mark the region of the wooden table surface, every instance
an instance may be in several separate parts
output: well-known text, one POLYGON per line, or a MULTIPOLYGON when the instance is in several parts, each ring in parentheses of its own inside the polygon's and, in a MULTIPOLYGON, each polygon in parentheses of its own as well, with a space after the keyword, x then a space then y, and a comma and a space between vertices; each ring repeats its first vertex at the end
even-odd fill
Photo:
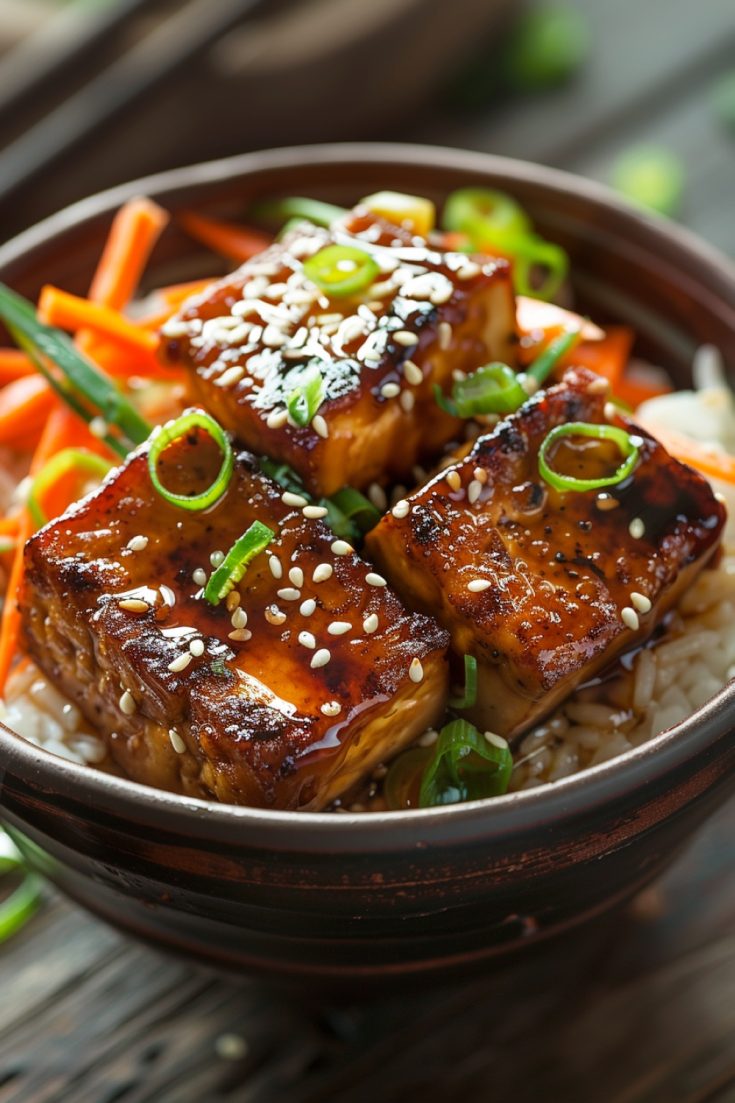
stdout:
MULTIPOLYGON (((557 951, 450 989, 387 996, 369 1003, 322 1004, 254 982, 220 978, 131 942, 52 894, 29 928, 0 950, 0 1103, 350 1103, 424 1101, 550 1103, 726 1103, 735 1097, 735 806, 732 802, 709 823, 663 880, 600 932, 596 945, 583 955, 557 951)), ((735 256, 735 137, 716 123, 711 107, 711 84, 735 59, 734 0, 578 0, 591 22, 593 51, 585 72, 569 88, 460 114, 438 102, 417 121, 410 137, 522 156, 608 179, 617 153, 635 142, 663 144, 681 156, 689 177, 682 220, 735 256)))

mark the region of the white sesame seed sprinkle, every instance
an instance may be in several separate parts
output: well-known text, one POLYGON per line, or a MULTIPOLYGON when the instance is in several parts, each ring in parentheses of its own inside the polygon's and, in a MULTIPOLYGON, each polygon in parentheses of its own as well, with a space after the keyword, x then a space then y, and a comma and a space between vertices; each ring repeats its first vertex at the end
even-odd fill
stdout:
POLYGON ((220 550, 214 550, 210 555, 210 562, 212 567, 217 568, 221 565, 224 560, 225 556, 224 552, 220 550))
POLYGON ((419 683, 423 680, 424 674, 423 666, 418 658, 414 657, 411 662, 409 669, 409 678, 415 683, 419 683))
POLYGON ((470 504, 476 503, 482 492, 482 483, 474 478, 469 484, 467 494, 468 500, 470 504))
POLYGON ((195 657, 200 657, 204 654, 205 646, 204 641, 200 638, 196 638, 190 642, 189 647, 190 653, 195 657))
POLYGON ((459 472, 455 469, 454 469, 447 472, 446 476, 446 480, 450 488, 454 491, 459 491, 462 485, 462 481, 459 472))
POLYGON ((232 590, 226 597, 225 602, 227 610, 231 613, 240 605, 241 599, 240 593, 236 590, 232 590))
POLYGON ((331 550, 335 555, 340 556, 351 554, 354 550, 350 544, 344 540, 338 539, 333 542, 331 546, 331 550))
POLYGON ((304 571, 299 567, 296 566, 289 569, 289 579, 295 587, 299 588, 303 586, 304 582, 304 571))
POLYGON ((336 717, 341 711, 342 706, 339 702, 332 700, 334 701, 328 701, 321 705, 320 710, 325 716, 332 717, 336 717))
POLYGON ((415 399, 414 394, 410 391, 403 391, 400 396, 399 402, 404 412, 409 413, 413 410, 415 403, 415 399))
POLYGON ((636 517, 632 519, 629 525, 629 533, 633 539, 641 539, 645 533, 645 524, 641 518, 636 517))
POLYGON ((247 642, 252 636, 252 632, 246 628, 238 628, 228 633, 228 638, 237 642, 247 642))
POLYGON ((329 427, 324 417, 320 414, 316 414, 313 418, 311 423, 314 430, 321 438, 326 439, 329 437, 329 427))
POLYGON ((457 270, 456 275, 458 279, 463 281, 475 278, 481 271, 480 266, 476 263, 471 261, 467 261, 457 270))
POLYGON ((118 601, 119 608, 120 608, 126 611, 137 613, 141 613, 149 611, 150 606, 145 600, 137 598, 128 598, 118 601))
POLYGON ((608 380, 601 376, 594 379, 587 385, 586 392, 591 395, 597 395, 607 393, 610 387, 608 380))
POLYGON ((393 332, 392 337, 394 342, 404 347, 411 347, 417 344, 419 340, 418 335, 406 330, 398 330, 393 332))
POLYGON ((285 409, 271 411, 266 420, 267 427, 273 429, 278 429, 284 426, 288 420, 288 411, 285 409))
POLYGON ((333 575, 333 567, 328 563, 320 563, 315 568, 312 575, 312 579, 314 583, 319 583, 327 581, 333 575))
POLYGON ((187 651, 178 656, 169 663, 167 669, 173 673, 178 673, 184 671, 188 666, 192 660, 191 652, 187 651))
POLYGON ((149 542, 149 537, 142 535, 136 535, 129 540, 127 544, 127 549, 133 552, 143 551, 147 546, 149 542))
POLYGON ((119 699, 119 708, 124 715, 131 716, 136 712, 137 706, 135 700, 129 690, 126 689, 121 695, 119 699))
POLYGON ((484 579, 473 579, 467 584, 467 588, 470 592, 477 593, 484 591, 491 587, 491 581, 484 579))
POLYGON ((232 614, 231 619, 232 627, 238 629, 246 627, 248 620, 247 612, 242 607, 237 607, 232 614))
POLYGON ((448 350, 450 348, 453 334, 452 327, 448 322, 443 321, 438 324, 437 333, 439 348, 444 351, 448 350))
POLYGON ((368 489, 368 497, 371 502, 379 511, 383 512, 387 509, 388 503, 387 496, 383 488, 377 482, 373 482, 368 489))
POLYGON ((316 600, 310 597, 302 602, 299 610, 302 616, 311 616, 314 612, 316 608, 316 600))
POLYGON ((410 503, 405 499, 401 499, 392 507, 391 512, 394 517, 398 519, 404 518, 408 515, 410 508, 410 503))
POLYGON ((298 634, 298 642, 303 646, 312 650, 314 650, 316 646, 316 638, 311 632, 303 631, 298 634))
POLYGON ((305 518, 311 520, 318 520, 322 519, 328 515, 328 509, 325 507, 311 504, 303 507, 302 513, 305 518))
POLYGON ((403 374, 410 385, 420 385, 423 381, 423 374, 421 368, 411 360, 407 359, 403 364, 403 374))
POLYGON ((475 479, 483 485, 487 483, 488 479, 488 474, 487 470, 479 466, 474 468, 473 475, 474 479, 475 479))
POLYGON ((651 600, 645 595, 639 592, 633 591, 630 595, 631 604, 638 613, 645 614, 651 610, 652 606, 651 600))
POLYGON ((597 509, 604 512, 616 509, 620 504, 618 500, 608 494, 604 493, 599 495, 596 500, 596 505, 597 509))
POLYGON ((268 561, 270 572, 275 579, 280 579, 283 574, 282 566, 279 560, 275 555, 271 555, 268 561))
POLYGON ((275 605, 270 605, 265 610, 265 618, 268 623, 275 626, 281 626, 287 619, 286 614, 275 605))
POLYGON ((100 416, 93 417, 88 425, 89 430, 92 435, 98 438, 102 438, 107 434, 109 427, 105 419, 100 416))
POLYGON ((624 607, 621 612, 621 619, 626 627, 634 631, 638 629, 640 625, 637 612, 631 607, 624 607))
POLYGON ((385 587, 387 583, 386 579, 378 573, 370 572, 365 577, 366 584, 377 587, 385 587))
POLYGON ((228 388, 232 386, 240 380, 244 374, 244 368, 238 365, 233 365, 224 371, 215 381, 215 385, 221 388, 228 388))
POLYGON ((504 750, 508 748, 508 742, 501 736, 491 731, 487 731, 483 733, 487 742, 499 749, 504 750))
POLYGON ((371 613, 363 620, 363 629, 366 634, 372 634, 377 630, 379 622, 377 614, 371 613))
POLYGON ((343 621, 333 621, 328 626, 327 630, 330 635, 338 636, 342 635, 351 630, 352 626, 351 622, 343 621))
POLYGON ((381 387, 380 392, 383 398, 389 399, 397 397, 400 393, 400 386, 394 382, 387 382, 381 387))
POLYGON ((603 413, 606 420, 610 422, 615 421, 619 413, 618 409, 614 403, 609 402, 604 405, 603 413))
POLYGON ((281 500, 285 505, 298 508, 302 508, 308 504, 308 499, 301 495, 290 491, 284 491, 281 495, 281 500))
POLYGON ((288 601, 295 601, 300 599, 301 595, 301 591, 295 588, 287 587, 277 591, 278 598, 288 601))
POLYGON ((205 586, 207 582, 207 576, 206 571, 200 567, 193 570, 192 578, 195 584, 199 586, 205 586))
POLYGON ((419 738, 417 741, 418 745, 425 748, 432 746, 438 741, 438 732, 434 729, 429 728, 419 738))
POLYGON ((325 648, 317 650, 311 660, 310 666, 313 670, 327 665, 331 658, 331 654, 329 650, 325 648))
POLYGON ((170 743, 175 753, 180 754, 185 753, 186 749, 185 743, 178 732, 173 728, 168 731, 170 743))

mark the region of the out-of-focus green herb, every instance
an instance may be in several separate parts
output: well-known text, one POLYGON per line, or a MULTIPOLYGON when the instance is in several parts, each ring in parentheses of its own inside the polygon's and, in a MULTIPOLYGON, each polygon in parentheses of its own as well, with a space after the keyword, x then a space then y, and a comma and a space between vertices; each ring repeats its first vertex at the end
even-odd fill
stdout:
POLYGON ((711 103, 717 118, 722 124, 735 134, 735 69, 734 69, 716 79, 711 92, 711 103))
POLYGON ((513 766, 512 756, 506 741, 491 733, 483 734, 466 720, 454 720, 444 726, 434 747, 434 752, 421 781, 419 803, 422 808, 502 795, 507 789, 513 766))
POLYGON ((524 91, 536 91, 558 86, 567 81, 583 64, 589 51, 589 32, 586 18, 577 9, 564 5, 548 4, 535 7, 523 15, 516 24, 507 43, 501 62, 505 80, 512 87, 524 91))
POLYGON ((22 882, 0 903, 0 943, 6 941, 24 926, 36 911, 41 899, 41 886, 39 880, 26 867, 24 861, 4 831, 0 830, 0 875, 20 872, 23 876, 22 882))
POLYGON ((630 149, 620 157, 614 167, 612 181, 615 188, 635 204, 664 215, 674 216, 680 208, 684 189, 685 175, 683 164, 672 152, 662 147, 650 146, 639 146, 630 149))

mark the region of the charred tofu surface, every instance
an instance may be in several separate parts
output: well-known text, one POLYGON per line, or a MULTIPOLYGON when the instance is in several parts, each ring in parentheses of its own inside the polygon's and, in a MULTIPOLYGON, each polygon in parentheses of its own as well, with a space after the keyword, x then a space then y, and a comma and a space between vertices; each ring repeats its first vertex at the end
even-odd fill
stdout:
POLYGON ((193 400, 205 407, 248 448, 293 466, 311 492, 327 496, 345 485, 361 488, 373 481, 404 477, 416 462, 430 456, 456 433, 457 422, 438 407, 433 396, 434 385, 450 390, 453 370, 469 372, 493 359, 511 363, 515 354, 515 307, 509 265, 505 260, 441 251, 411 233, 358 209, 328 230, 302 222, 277 243, 185 306, 162 330, 162 357, 187 368, 193 400), (374 282, 350 298, 326 294, 304 272, 304 262, 330 245, 358 248, 377 264, 374 282), (305 425, 296 425, 286 406, 307 366, 315 365, 322 379, 321 400, 305 425))
MULTIPOLYGON (((484 728, 511 739, 555 707, 560 700, 620 654, 643 641, 716 550, 724 523, 724 509, 702 476, 671 458, 656 440, 629 423, 626 428, 640 439, 640 460, 629 478, 605 490, 559 491, 540 478, 538 450, 551 429, 566 422, 608 423, 604 382, 585 369, 571 369, 561 383, 538 395, 489 435, 479 439, 467 458, 445 471, 384 517, 368 538, 368 551, 411 607, 431 611, 451 632, 455 653, 474 655, 478 664, 478 703, 466 715, 484 728)), ((556 468, 578 478, 602 478, 621 463, 615 446, 580 438, 563 438, 553 458, 556 468)))
MULTIPOLYGON (((143 446, 96 491, 33 536, 26 548, 27 575, 21 605, 28 651, 106 738, 112 756, 129 777, 165 789, 220 801, 278 808, 321 810, 381 761, 390 758, 441 717, 446 704, 448 634, 431 619, 407 611, 385 581, 343 541, 338 541, 311 507, 263 475, 251 454, 237 453, 233 475, 222 499, 204 512, 190 512, 168 502, 153 489, 148 469, 147 446, 143 446), (256 519, 275 531, 269 547, 254 558, 234 590, 217 606, 203 598, 202 587, 218 560, 256 519)), ((179 493, 194 493, 210 484, 219 459, 207 434, 194 430, 164 451, 158 471, 163 484, 179 493)))

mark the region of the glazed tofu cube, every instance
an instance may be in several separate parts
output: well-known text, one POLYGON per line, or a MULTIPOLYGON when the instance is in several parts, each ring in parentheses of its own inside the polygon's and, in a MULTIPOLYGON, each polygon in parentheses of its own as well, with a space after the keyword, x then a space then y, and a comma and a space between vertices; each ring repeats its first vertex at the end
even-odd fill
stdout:
POLYGON ((450 390, 453 370, 470 372, 490 360, 512 361, 516 339, 514 299, 508 262, 440 251, 406 231, 359 210, 327 231, 304 222, 263 253, 189 303, 162 330, 162 355, 170 362, 186 365, 192 396, 249 448, 293 467, 311 492, 327 496, 345 485, 361 488, 376 480, 405 477, 417 461, 430 457, 456 433, 458 422, 436 406, 433 385, 450 390), (303 266, 326 246, 348 246, 369 254, 377 266, 373 283, 351 296, 327 294, 308 278, 303 266), (307 365, 321 377, 322 392, 307 424, 297 425, 286 407, 307 365))
MULTIPOLYGON (((239 452, 227 491, 216 505, 196 513, 170 503, 153 490, 144 445, 94 493, 33 536, 26 549, 27 576, 21 603, 27 646, 35 660, 106 738, 112 758, 129 777, 167 790, 234 803, 289 809, 321 809, 440 718, 446 703, 448 634, 431 619, 409 611, 370 566, 331 532, 310 506, 263 475, 251 454, 239 452), (272 543, 252 560, 236 588, 216 606, 203 597, 202 588, 217 561, 256 519, 273 529, 272 543)), ((166 488, 190 494, 210 484, 220 462, 210 439, 198 429, 167 448, 158 471, 166 488)))
MULTIPOLYGON (((621 654, 641 644, 718 548, 725 512, 704 478, 673 459, 644 431, 627 426, 640 440, 640 458, 631 476, 604 490, 554 489, 539 473, 539 448, 551 429, 569 421, 608 425, 607 383, 583 368, 568 371, 561 383, 536 396, 489 435, 479 439, 467 457, 432 480, 383 518, 368 538, 368 551, 411 607, 430 610, 451 633, 455 654, 475 656, 478 666, 478 698, 467 718, 511 740, 554 708, 572 690, 621 654)), ((565 437, 551 461, 579 479, 607 478, 622 461, 616 446, 580 437, 565 437)))

